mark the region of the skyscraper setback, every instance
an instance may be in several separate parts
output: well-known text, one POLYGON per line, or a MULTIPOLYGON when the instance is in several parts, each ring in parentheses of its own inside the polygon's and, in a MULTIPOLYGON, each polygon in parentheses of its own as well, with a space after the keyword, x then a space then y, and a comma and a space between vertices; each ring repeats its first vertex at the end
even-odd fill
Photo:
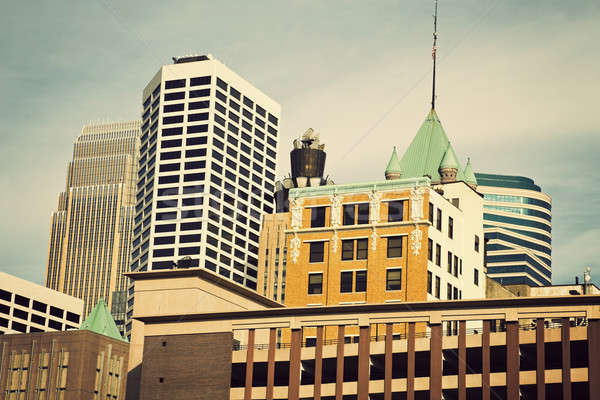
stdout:
POLYGON ((142 129, 136 211, 131 269, 140 271, 181 267, 199 267, 206 268, 247 287, 256 290, 259 232, 262 214, 273 212, 275 175, 277 158, 280 105, 211 56, 174 57, 174 64, 162 66, 143 91, 142 129))
POLYGON ((139 151, 140 121, 130 121, 85 126, 74 143, 73 160, 68 163, 66 189, 59 195, 58 210, 52 213, 50 239, 47 265, 46 286, 84 300, 84 315, 88 314, 102 297, 106 300, 120 329, 123 330, 127 286, 126 279, 122 274, 129 270, 135 201, 135 186, 139 151))

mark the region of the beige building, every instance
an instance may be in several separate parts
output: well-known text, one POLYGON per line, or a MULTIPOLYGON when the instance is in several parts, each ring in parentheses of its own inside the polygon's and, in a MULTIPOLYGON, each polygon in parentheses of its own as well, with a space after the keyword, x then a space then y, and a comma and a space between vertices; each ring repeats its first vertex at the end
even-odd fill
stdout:
POLYGON ((285 303, 285 298, 287 257, 286 234, 289 223, 289 214, 285 211, 284 213, 270 214, 264 216, 259 240, 258 277, 257 291, 268 298, 285 303))
POLYGON ((101 298, 106 299, 121 331, 124 323, 126 304, 126 278, 122 275, 129 270, 135 208, 135 187, 139 151, 140 121, 131 121, 85 126, 75 141, 72 161, 68 163, 66 189, 59 196, 58 209, 51 215, 51 229, 47 264, 46 287, 83 299, 85 316, 101 298))
POLYGON ((128 383, 128 400, 163 398, 192 399, 354 399, 361 400, 407 398, 412 399, 501 398, 598 399, 600 395, 600 296, 582 296, 395 303, 293 308, 277 307, 267 299, 205 271, 197 269, 129 274, 135 282, 137 300, 134 306, 134 323, 128 383), (459 321, 457 336, 444 336, 442 326, 449 321, 459 321), (344 341, 347 330, 359 330, 359 339, 354 344, 344 341), (338 333, 336 339, 326 340, 323 333, 329 326, 338 333), (288 342, 278 343, 276 332, 280 329, 287 331, 288 342), (417 324, 428 324, 430 332, 418 333, 417 324), (306 336, 307 329, 316 329, 314 341, 306 336), (394 334, 399 325, 406 334, 394 334), (482 326, 471 330, 469 325, 482 326))
POLYGON ((82 300, 2 272, 0 272, 0 334, 46 332, 44 331, 60 331, 79 328, 82 319, 83 305, 82 300))

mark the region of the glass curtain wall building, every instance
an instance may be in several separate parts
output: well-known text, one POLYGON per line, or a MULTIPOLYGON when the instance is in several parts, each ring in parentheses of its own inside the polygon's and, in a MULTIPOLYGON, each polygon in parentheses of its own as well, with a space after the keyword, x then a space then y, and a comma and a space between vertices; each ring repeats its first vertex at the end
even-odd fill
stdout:
POLYGON ((72 161, 68 163, 66 190, 59 195, 58 210, 52 213, 50 238, 45 286, 84 300, 84 317, 89 313, 102 297, 111 307, 111 311, 120 329, 124 329, 127 283, 123 273, 129 271, 135 200, 135 187, 140 141, 140 121, 129 121, 85 126, 75 141, 72 161))
POLYGON ((545 286, 551 284, 551 209, 552 205, 550 196, 542 192, 541 188, 530 178, 515 176, 475 173, 478 184, 477 190, 484 195, 484 228, 487 256, 487 275, 502 284, 526 284, 532 286, 545 286))
MULTIPOLYGON (((257 286, 259 232, 262 215, 274 211, 274 183, 277 160, 280 105, 210 55, 174 58, 174 64, 162 66, 143 91, 141 151, 138 173, 131 269, 140 271, 184 267, 203 267, 254 290, 257 286)), ((130 289, 129 310, 133 304, 133 289, 130 289)))

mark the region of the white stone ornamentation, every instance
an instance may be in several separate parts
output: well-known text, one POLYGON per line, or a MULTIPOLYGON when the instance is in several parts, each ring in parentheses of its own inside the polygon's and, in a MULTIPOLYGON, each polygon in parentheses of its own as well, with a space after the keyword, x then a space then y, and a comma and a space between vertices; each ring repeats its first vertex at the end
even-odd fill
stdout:
POLYGON ((290 244, 291 251, 290 254, 293 263, 297 263, 298 258, 300 254, 300 248, 301 242, 297 235, 298 234, 295 234, 293 239, 291 239, 290 244))
POLYGON ((410 248, 415 256, 418 256, 421 248, 422 232, 418 227, 414 227, 416 228, 414 230, 410 232, 410 248))
POLYGON ((379 222, 380 212, 380 205, 381 193, 379 193, 374 191, 370 193, 369 192, 370 210, 370 222, 371 224, 375 224, 379 222))
POLYGON ((331 226, 335 228, 341 225, 341 212, 342 206, 340 197, 336 194, 330 196, 331 205, 331 209, 330 222, 331 226))
POLYGON ((425 187, 413 187, 410 192, 411 210, 411 220, 416 221, 424 218, 423 211, 423 199, 425 191, 425 187))
POLYGON ((371 235, 371 247, 374 252, 376 250, 377 242, 377 238, 378 236, 375 228, 373 228, 371 235))
POLYGON ((290 201, 291 217, 291 228, 294 230, 300 229, 302 225, 302 199, 293 199, 290 201))
POLYGON ((334 234, 332 238, 331 237, 332 246, 332 250, 333 254, 336 254, 338 249, 338 240, 339 242, 338 232, 334 230, 334 234))

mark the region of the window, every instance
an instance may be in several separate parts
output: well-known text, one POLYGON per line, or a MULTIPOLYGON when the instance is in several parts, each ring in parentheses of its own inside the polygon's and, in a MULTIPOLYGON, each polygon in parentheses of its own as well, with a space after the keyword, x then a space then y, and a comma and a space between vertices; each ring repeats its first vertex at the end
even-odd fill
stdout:
POLYGON ((165 89, 171 89, 185 87, 186 85, 186 79, 179 79, 175 80, 170 80, 165 82, 165 89))
POLYGON ((440 298, 441 281, 440 277, 436 277, 436 281, 435 294, 436 298, 440 298))
POLYGON ((437 266, 441 266, 441 246, 438 244, 436 244, 436 260, 435 262, 437 266))
POLYGON ((325 225, 325 213, 326 207, 315 207, 311 209, 311 228, 320 227, 324 227, 325 225))
POLYGON ((358 292, 366 292, 367 286, 367 271, 356 271, 355 287, 355 291, 358 292))
POLYGON ((203 77, 199 77, 191 78, 190 81, 190 86, 195 86, 206 85, 210 84, 211 80, 211 77, 209 76, 205 76, 203 77))
POLYGON ((354 257, 354 240, 342 240, 342 254, 341 259, 344 260, 352 260, 354 257))
POLYGON ((428 259, 429 261, 433 261, 433 243, 432 239, 428 239, 428 259))
POLYGON ((64 310, 61 309, 53 306, 50 306, 50 315, 51 315, 58 318, 63 318, 64 310))
POLYGON ((429 221, 433 226, 434 220, 434 207, 432 203, 431 202, 429 203, 428 216, 429 221))
POLYGON ((401 290, 401 268, 396 268, 392 269, 388 269, 386 272, 386 290, 401 290))
POLYGON ((452 287, 452 286, 449 282, 447 285, 447 300, 452 300, 452 292, 453 294, 452 287))
POLYGON ((478 286, 479 286, 479 273, 478 269, 474 269, 474 284, 478 286))
POLYGON ((362 203, 357 205, 358 212, 357 219, 357 224, 368 224, 369 222, 369 203, 362 203))
POLYGON ((362 239, 358 239, 356 240, 357 244, 357 250, 356 259, 359 260, 363 260, 368 258, 368 240, 369 239, 366 238, 362 239))
POLYGON ((343 293, 352 292, 353 280, 353 272, 351 271, 343 271, 345 272, 341 272, 340 285, 340 292, 343 293))
POLYGON ((387 258, 391 258, 402 257, 402 236, 394 236, 392 237, 388 237, 387 240, 387 258))
POLYGON ((479 252, 480 242, 479 236, 477 235, 475 235, 474 238, 474 250, 477 252, 479 252))
POLYGON ((455 255, 454 256, 454 264, 453 268, 454 276, 458 277, 459 262, 459 258, 455 255))
POLYGON ((448 237, 452 239, 453 237, 453 218, 451 217, 449 217, 448 222, 448 237))
POLYGON ((447 257, 447 272, 451 274, 452 272, 452 262, 453 256, 451 252, 449 251, 448 250, 447 257))
POLYGON ((342 240, 342 260, 352 260, 354 259, 359 260, 363 260, 368 258, 368 238, 362 239, 342 240), (356 248, 356 255, 354 252, 355 246, 356 248), (356 247, 355 245, 356 241, 356 247))
POLYGON ((355 206, 356 205, 353 204, 349 205, 343 205, 343 225, 353 225, 355 221, 355 206))
POLYGON ((29 307, 30 303, 30 299, 26 297, 16 294, 15 295, 15 301, 14 299, 15 304, 25 307, 29 307))
POLYGON ((432 274, 430 271, 427 271, 427 292, 428 294, 432 294, 432 274))
POLYGON ((390 201, 388 204, 388 222, 403 221, 403 201, 390 201))
POLYGON ((308 288, 308 294, 322 294, 323 273, 309 273, 308 288))
POLYGON ((0 299, 10 302, 12 299, 12 293, 4 290, 0 289, 0 299))
POLYGON ((314 263, 318 263, 323 262, 324 258, 324 242, 310 242, 310 247, 309 262, 314 263))
POLYGON ((441 209, 437 209, 437 215, 436 228, 440 231, 442 231, 442 211, 441 209))

